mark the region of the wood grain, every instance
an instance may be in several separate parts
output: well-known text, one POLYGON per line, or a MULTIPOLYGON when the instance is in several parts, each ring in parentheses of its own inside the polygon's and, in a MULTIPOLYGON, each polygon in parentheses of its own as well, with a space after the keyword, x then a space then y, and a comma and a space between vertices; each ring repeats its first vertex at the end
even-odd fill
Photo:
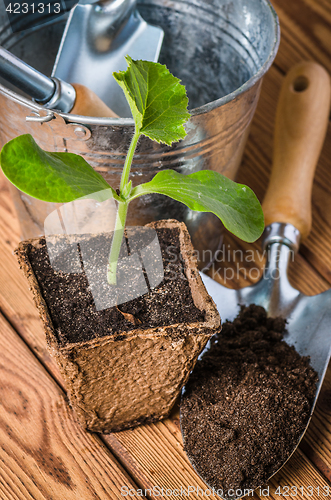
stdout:
MULTIPOLYGON (((143 426, 133 430, 102 437, 119 460, 127 469, 138 484, 144 489, 153 490, 153 486, 173 489, 195 485, 205 489, 204 483, 195 473, 189 463, 183 451, 178 421, 178 415, 174 414, 171 420, 148 426, 143 426)), ((0 238, 0 251, 4 259, 5 265, 0 267, 0 283, 7 283, 6 291, 0 294, 0 306, 6 310, 14 324, 18 325, 25 340, 37 355, 43 350, 47 353, 43 332, 37 317, 31 322, 35 310, 24 283, 24 279, 19 272, 14 256, 0 238), (20 317, 14 314, 18 307, 20 307, 20 317), (9 277, 15 278, 13 282, 9 282, 9 277)), ((300 263, 294 262, 293 266, 303 266, 303 275, 313 277, 308 282, 299 278, 301 274, 297 270, 293 270, 294 278, 301 283, 306 293, 315 293, 326 288, 327 284, 312 271, 306 261, 298 256, 300 263)), ((228 250, 241 248, 243 252, 251 250, 250 246, 239 242, 231 236, 224 240, 228 250)), ((306 475, 315 474, 311 464, 302 463, 306 475)), ((52 373, 56 373, 52 358, 46 363, 48 368, 52 373)), ((245 281, 239 276, 238 285, 243 285, 245 281)), ((151 498, 158 498, 156 494, 151 491, 151 498)), ((223 267, 227 266, 227 262, 222 262, 223 267)), ((254 246, 256 253, 258 245, 254 246)), ((238 260, 238 253, 234 255, 238 260)), ((233 255, 230 251, 230 260, 233 255)), ((257 257, 257 262, 262 259, 257 257)), ((256 266, 255 262, 250 264, 256 266)))
POLYGON ((313 417, 303 442, 301 448, 308 457, 319 469, 331 483, 331 448, 330 444, 331 426, 331 367, 329 366, 322 388, 313 417))
POLYGON ((85 500, 110 499, 122 498, 121 487, 137 488, 116 461, 109 451, 96 436, 84 432, 77 422, 62 391, 39 363, 36 358, 0 314, 0 340, 1 344, 0 359, 0 440, 1 445, 0 476, 0 499, 63 499, 67 500, 81 498, 85 500))
POLYGON ((50 356, 46 346, 44 331, 30 293, 29 292, 27 281, 23 280, 16 259, 13 254, 13 251, 17 246, 20 240, 20 230, 17 218, 8 188, 7 181, 0 171, 0 253, 1 257, 0 280, 0 288, 1 292, 0 305, 0 309, 2 312, 37 356, 40 361, 46 366, 60 384, 63 385, 62 379, 60 373, 56 364, 50 356))
MULTIPOLYGON (((331 75, 331 56, 330 2, 321 0, 299 0, 291 3, 284 0, 276 0, 272 2, 279 16, 281 29, 281 42, 275 63, 264 78, 260 99, 252 125, 250 135, 238 177, 239 181, 250 185, 257 194, 261 201, 264 197, 271 169, 273 142, 273 133, 277 100, 284 75, 297 62, 307 60, 314 60, 325 66, 331 75)), ((312 266, 331 284, 331 169, 330 165, 331 151, 331 126, 329 125, 326 138, 317 167, 314 181, 312 194, 314 202, 312 214, 313 221, 311 234, 302 246, 301 253, 306 256, 312 266)))
MULTIPOLYGON (((153 493, 153 486, 173 489, 182 487, 187 490, 188 486, 195 485, 205 489, 204 483, 195 473, 189 463, 183 451, 177 413, 172 418, 154 425, 141 427, 132 430, 102 437, 119 460, 127 469, 138 484, 144 489, 151 490, 150 498, 158 498, 157 494, 153 493)), ((0 287, 3 291, 0 295, 0 305, 19 329, 25 340, 33 350, 45 363, 50 371, 58 377, 56 366, 51 358, 44 360, 48 354, 46 349, 43 331, 36 315, 34 306, 28 294, 27 288, 17 266, 14 256, 0 238, 0 251, 5 263, 0 269, 0 287), (17 316, 16 310, 20 310, 20 317, 17 316), (1 285, 7 283, 5 290, 1 285), (14 281, 10 283, 10 276, 14 281)), ((298 256, 291 269, 295 286, 301 285, 302 291, 312 294, 327 288, 327 283, 314 272, 302 257, 298 256)), ((223 269, 233 264, 235 268, 239 262, 241 268, 248 265, 257 269, 263 264, 263 258, 258 253, 258 243, 254 247, 255 257, 254 262, 245 263, 245 252, 251 254, 252 246, 243 243, 233 237, 228 236, 225 241, 226 253, 231 262, 221 262, 223 269), (233 253, 232 250, 242 249, 242 254, 233 253)), ((315 472, 311 464, 303 461, 301 465, 308 477, 315 472)), ((234 286, 241 286, 252 280, 243 278, 241 272, 234 286)), ((324 447, 328 447, 328 437, 322 435, 321 439, 324 447)))
POLYGON ((285 46, 280 48, 277 58, 277 63, 284 71, 288 70, 290 66, 300 59, 297 58, 315 60, 325 65, 325 67, 331 72, 331 45, 329 44, 330 38, 330 3, 326 0, 302 0, 294 2, 288 2, 285 0, 275 0, 273 4, 279 16, 283 38, 282 42, 285 46))
MULTIPOLYGON (((317 60, 331 72, 331 8, 329 0, 272 0, 280 18, 282 33, 281 44, 275 64, 265 77, 260 100, 251 130, 238 180, 251 186, 262 201, 266 189, 271 167, 273 132, 277 96, 285 74, 293 64, 301 60, 317 60)), ((105 497, 100 485, 106 482, 102 469, 109 472, 110 464, 109 454, 94 437, 79 431, 72 422, 73 417, 61 394, 47 375, 45 385, 37 379, 34 388, 15 375, 26 371, 26 359, 13 352, 7 366, 14 367, 12 378, 17 386, 22 382, 25 391, 29 386, 29 399, 39 415, 45 410, 45 430, 53 430, 48 437, 51 449, 60 450, 54 454, 73 469, 69 477, 82 482, 77 498, 88 499, 85 480, 89 482, 90 471, 95 465, 97 472, 91 473, 92 487, 101 500, 105 497), (51 412, 55 401, 59 402, 59 407, 51 412), (87 466, 82 459, 87 455, 87 466), (46 401, 47 410, 42 409, 46 401)), ((170 420, 104 437, 106 443, 140 486, 149 489, 155 486, 172 488, 176 486, 203 485, 189 464, 183 451, 178 421, 178 413, 174 412, 170 420)), ((50 372, 61 383, 56 367, 46 350, 44 335, 25 283, 19 272, 11 252, 19 238, 19 228, 7 190, 3 189, 0 200, 0 253, 2 257, 0 268, 0 307, 35 355, 42 361, 50 372)), ((328 288, 331 278, 331 129, 329 125, 327 136, 317 168, 313 189, 313 222, 311 234, 290 269, 290 279, 292 284, 307 294, 315 294, 328 288)), ((46 452, 46 466, 37 462, 41 459, 35 445, 33 456, 22 452, 22 441, 25 430, 20 423, 21 416, 14 416, 11 405, 5 410, 1 405, 0 414, 11 415, 10 425, 15 439, 10 439, 0 428, 0 443, 4 448, 0 450, 0 498, 6 500, 32 498, 70 499, 66 486, 61 483, 59 492, 54 478, 45 473, 44 468, 50 468, 49 452, 46 452)), ((270 484, 271 489, 269 498, 280 499, 275 493, 277 485, 322 486, 327 484, 322 474, 331 481, 331 372, 329 368, 317 407, 301 448, 270 484)), ((238 253, 236 262, 223 262, 214 270, 221 282, 225 269, 242 267, 238 253)), ((254 274, 243 276, 243 271, 232 280, 227 279, 227 284, 236 287, 255 280, 254 274)), ((257 244, 253 247, 256 254, 256 262, 245 262, 246 269, 253 270, 260 267, 257 244)), ((250 250, 232 237, 225 241, 234 249, 250 250)), ((31 431, 31 423, 29 419, 26 426, 36 443, 43 435, 40 429, 35 433, 31 431)), ((27 354, 28 367, 33 356, 22 344, 18 344, 27 354)), ((7 325, 4 331, 14 333, 7 325)))
POLYGON ((20 239, 20 227, 13 202, 9 190, 9 181, 6 179, 1 170, 0 171, 0 235, 3 242, 12 250, 16 247, 20 239))
POLYGON ((280 485, 282 491, 286 493, 285 486, 290 488, 297 487, 298 489, 296 496, 294 489, 285 495, 284 493, 284 497, 288 496, 291 498, 304 498, 306 499, 317 498, 330 496, 331 492, 329 483, 314 469, 310 470, 309 475, 305 472, 310 465, 309 461, 301 451, 297 450, 286 465, 270 480, 270 497, 278 500, 283 497, 277 493, 277 489, 280 485), (323 497, 323 493, 328 493, 328 494, 323 497), (300 492, 300 487, 304 488, 300 492))

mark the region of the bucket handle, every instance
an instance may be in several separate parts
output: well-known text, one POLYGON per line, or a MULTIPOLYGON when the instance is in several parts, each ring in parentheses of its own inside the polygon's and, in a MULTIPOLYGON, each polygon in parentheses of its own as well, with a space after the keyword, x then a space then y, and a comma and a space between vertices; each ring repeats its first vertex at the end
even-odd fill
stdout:
POLYGON ((54 113, 50 110, 46 110, 45 109, 46 113, 44 116, 40 115, 38 111, 34 111, 33 114, 33 116, 26 116, 26 121, 29 122, 34 122, 45 123, 51 121, 55 117, 54 113))

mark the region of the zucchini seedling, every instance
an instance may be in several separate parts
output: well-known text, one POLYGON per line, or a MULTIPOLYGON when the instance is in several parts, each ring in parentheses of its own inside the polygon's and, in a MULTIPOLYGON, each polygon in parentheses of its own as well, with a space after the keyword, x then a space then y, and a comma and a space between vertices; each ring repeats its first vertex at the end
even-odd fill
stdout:
POLYGON ((135 125, 135 130, 128 151, 121 177, 120 186, 117 191, 80 156, 70 153, 47 152, 41 149, 30 134, 22 135, 8 142, 2 149, 0 156, 1 167, 5 175, 18 189, 31 196, 47 202, 64 203, 107 189, 118 205, 114 233, 110 250, 107 277, 109 284, 116 285, 116 271, 129 205, 132 200, 150 193, 162 194, 187 205, 192 211, 211 212, 220 218, 226 228, 241 239, 250 242, 255 241, 262 233, 264 226, 263 212, 259 202, 251 189, 235 182, 214 171, 204 170, 187 175, 181 174, 174 170, 164 170, 157 173, 151 181, 133 187, 130 178, 130 170, 136 147, 140 137, 144 135, 159 143, 171 144, 185 138, 186 134, 184 126, 190 115, 187 109, 188 103, 185 87, 162 64, 146 61, 135 61, 127 56, 128 70, 114 73, 114 77, 123 90, 130 106, 135 125))

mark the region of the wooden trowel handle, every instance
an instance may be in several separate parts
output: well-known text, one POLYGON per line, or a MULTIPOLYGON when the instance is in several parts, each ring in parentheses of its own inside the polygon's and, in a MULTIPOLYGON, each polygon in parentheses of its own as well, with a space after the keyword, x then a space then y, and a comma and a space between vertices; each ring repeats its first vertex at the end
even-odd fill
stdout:
POLYGON ((262 206, 264 212, 266 225, 275 222, 291 223, 300 231, 302 240, 309 235, 311 227, 311 196, 314 173, 324 140, 329 120, 331 87, 329 74, 322 66, 313 62, 301 62, 292 68, 286 76, 281 89, 276 116, 274 140, 273 166, 269 186, 262 206))
POLYGON ((102 117, 118 117, 118 115, 111 110, 95 93, 83 85, 74 83, 75 84, 70 84, 75 88, 76 94, 76 98, 75 103, 70 113, 79 115, 83 116, 102 117))

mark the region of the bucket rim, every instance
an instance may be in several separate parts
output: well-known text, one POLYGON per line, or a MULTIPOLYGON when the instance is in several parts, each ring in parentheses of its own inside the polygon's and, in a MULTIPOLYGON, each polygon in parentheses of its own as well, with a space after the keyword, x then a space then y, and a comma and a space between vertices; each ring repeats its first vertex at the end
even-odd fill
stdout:
MULTIPOLYGON (((74 123, 78 125, 120 126, 130 126, 134 127, 134 122, 133 118, 122 118, 92 117, 65 113, 55 110, 51 110, 44 107, 29 99, 22 96, 0 84, 0 93, 5 95, 10 99, 15 101, 29 108, 30 112, 34 112, 40 116, 40 121, 46 122, 52 120, 56 115, 60 116, 68 123, 74 123)), ((273 21, 274 38, 273 45, 266 60, 256 73, 242 85, 232 92, 201 106, 189 110, 191 117, 207 113, 233 100, 250 89, 261 80, 271 66, 276 56, 280 42, 280 28, 278 15, 269 0, 260 0, 262 4, 269 8, 273 21)))

